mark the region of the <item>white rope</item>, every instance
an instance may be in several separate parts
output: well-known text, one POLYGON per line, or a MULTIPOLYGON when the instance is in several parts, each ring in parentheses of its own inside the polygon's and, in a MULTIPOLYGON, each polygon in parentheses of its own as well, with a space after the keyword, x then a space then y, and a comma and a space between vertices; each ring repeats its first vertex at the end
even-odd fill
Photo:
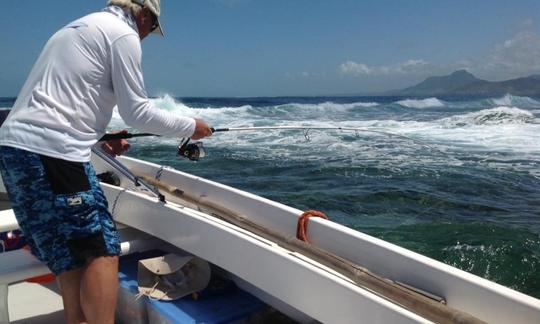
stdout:
POLYGON ((166 293, 159 299, 150 296, 155 290, 159 283, 159 281, 157 281, 151 289, 150 291, 146 292, 142 291, 136 294, 135 296, 135 300, 137 300, 141 298, 142 296, 146 296, 150 299, 155 300, 160 300, 167 295, 166 294, 166 293))
POLYGON ((115 216, 117 204, 121 195, 122 195, 126 192, 131 190, 134 191, 138 188, 136 187, 126 187, 128 188, 123 188, 116 196, 113 203, 111 210, 111 216, 115 216))

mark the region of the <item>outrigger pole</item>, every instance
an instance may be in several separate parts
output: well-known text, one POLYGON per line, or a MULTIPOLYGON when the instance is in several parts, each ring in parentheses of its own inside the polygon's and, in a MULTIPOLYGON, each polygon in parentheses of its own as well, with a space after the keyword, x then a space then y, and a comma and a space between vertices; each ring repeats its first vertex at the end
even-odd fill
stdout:
POLYGON ((114 157, 105 152, 99 147, 94 146, 91 150, 95 154, 111 166, 117 171, 126 177, 136 185, 134 186, 142 186, 154 194, 161 202, 165 202, 165 196, 154 186, 150 185, 144 180, 134 174, 133 172, 114 157))

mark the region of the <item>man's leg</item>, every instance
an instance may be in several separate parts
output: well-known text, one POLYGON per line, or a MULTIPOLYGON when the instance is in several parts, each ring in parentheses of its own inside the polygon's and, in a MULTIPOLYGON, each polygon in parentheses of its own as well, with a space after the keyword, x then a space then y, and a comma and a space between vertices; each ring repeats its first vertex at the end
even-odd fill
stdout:
POLYGON ((81 305, 87 321, 91 324, 113 324, 117 300, 118 286, 118 256, 104 256, 95 258, 88 262, 82 275, 80 287, 80 297, 81 305))
POLYGON ((68 324, 86 321, 90 323, 114 323, 114 313, 116 305, 118 286, 118 257, 110 255, 120 255, 120 244, 118 232, 108 208, 107 202, 91 164, 74 162, 43 156, 30 152, 13 148, 0 146, 0 170, 19 223, 34 252, 39 259, 47 264, 53 273, 57 274, 62 293, 68 324), (92 258, 99 255, 103 257, 92 258))
POLYGON ((64 316, 67 324, 87 323, 80 303, 80 295, 81 279, 85 268, 80 268, 78 269, 69 271, 62 273, 57 277, 58 283, 62 296, 64 308, 64 316))

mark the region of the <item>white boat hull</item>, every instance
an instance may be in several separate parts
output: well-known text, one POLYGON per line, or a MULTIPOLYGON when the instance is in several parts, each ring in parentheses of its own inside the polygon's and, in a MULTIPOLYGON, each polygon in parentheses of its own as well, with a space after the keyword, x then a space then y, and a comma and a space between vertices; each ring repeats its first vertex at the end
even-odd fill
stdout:
MULTIPOLYGON (((158 237, 211 262, 231 272, 276 298, 313 318, 322 322, 343 323, 385 323, 426 322, 423 318, 377 295, 359 287, 336 272, 302 256, 283 249, 277 245, 208 214, 172 203, 164 204, 147 195, 105 185, 104 188, 116 220, 158 237)), ((316 246, 365 267, 377 275, 415 287, 444 298, 450 307, 458 309, 489 323, 537 323, 540 316, 540 301, 531 297, 389 243, 326 220, 312 219, 309 226, 310 241, 316 246)), ((291 236, 295 236, 297 221, 302 211, 217 183, 175 170, 131 158, 123 158, 120 160, 136 173, 157 176, 201 201, 209 201, 274 231, 291 236)), ((97 158, 94 164, 99 171, 113 170, 97 158)))

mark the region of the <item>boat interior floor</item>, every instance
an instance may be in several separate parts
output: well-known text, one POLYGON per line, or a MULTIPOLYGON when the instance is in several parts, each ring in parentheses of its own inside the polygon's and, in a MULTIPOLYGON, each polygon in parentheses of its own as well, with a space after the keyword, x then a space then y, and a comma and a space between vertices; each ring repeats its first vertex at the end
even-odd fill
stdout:
POLYGON ((63 305, 61 296, 55 281, 47 283, 33 283, 23 282, 15 284, 9 286, 9 294, 8 303, 10 323, 15 324, 37 324, 64 323, 64 318, 63 305))

